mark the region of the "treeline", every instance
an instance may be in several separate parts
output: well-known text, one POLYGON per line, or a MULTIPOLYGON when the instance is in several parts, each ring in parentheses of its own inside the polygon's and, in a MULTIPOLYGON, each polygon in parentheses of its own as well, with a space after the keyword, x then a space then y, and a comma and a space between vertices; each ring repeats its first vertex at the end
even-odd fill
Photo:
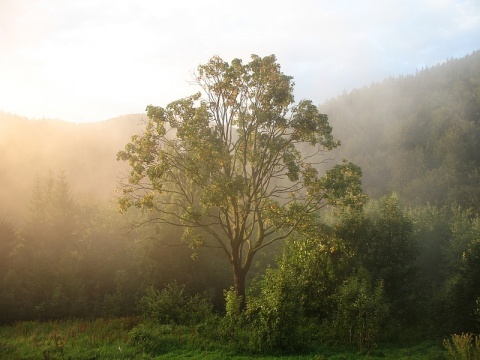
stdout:
MULTIPOLYGON (((247 325, 247 333, 256 334, 245 339, 251 344, 252 339, 259 339, 256 346, 272 352, 276 349, 297 350, 304 348, 309 341, 333 344, 352 344, 360 350, 370 350, 380 341, 398 343, 407 340, 432 339, 452 333, 477 332, 480 327, 480 219, 470 212, 459 208, 424 206, 406 210, 397 194, 371 201, 362 209, 335 211, 325 215, 325 224, 317 239, 292 238, 288 241, 275 267, 271 267, 252 290, 253 299, 243 320, 247 325)), ((243 337, 236 334, 230 340, 238 341, 243 337)), ((238 328, 241 334, 246 328, 238 328)))
POLYGON ((342 95, 320 106, 321 111, 328 115, 335 134, 343 142, 336 155, 339 159, 345 157, 362 167, 364 190, 371 196, 377 198, 396 190, 408 204, 417 205, 429 203, 440 206, 455 204, 480 210, 480 118, 480 50, 461 59, 451 60, 430 68, 423 69, 416 74, 387 79, 380 83, 342 95))
POLYGON ((130 115, 96 123, 76 124, 58 120, 44 119, 33 120, 0 111, 0 167, 2 171, 0 177, 0 217, 7 217, 13 221, 21 221, 27 216, 29 200, 37 178, 47 178, 49 171, 63 171, 68 175, 70 184, 78 197, 88 197, 103 200, 111 199, 119 174, 127 168, 115 160, 117 151, 123 147, 133 133, 140 131, 144 115, 130 115))
POLYGON ((121 216, 113 205, 105 201, 79 200, 73 196, 66 175, 51 173, 48 177, 39 179, 32 190, 28 214, 24 222, 19 225, 4 217, 0 222, 0 323, 16 320, 51 319, 70 317, 92 317, 130 315, 136 313, 136 299, 150 286, 160 288, 173 281, 187 285, 188 291, 194 293, 210 290, 212 302, 218 301, 218 294, 211 290, 217 285, 221 302, 221 288, 229 287, 224 278, 229 274, 219 273, 216 258, 206 259, 200 251, 195 262, 192 259, 192 252, 186 247, 164 245, 180 243, 178 230, 164 227, 160 228, 131 230, 128 225, 133 219, 142 215, 132 213, 130 217, 121 216))

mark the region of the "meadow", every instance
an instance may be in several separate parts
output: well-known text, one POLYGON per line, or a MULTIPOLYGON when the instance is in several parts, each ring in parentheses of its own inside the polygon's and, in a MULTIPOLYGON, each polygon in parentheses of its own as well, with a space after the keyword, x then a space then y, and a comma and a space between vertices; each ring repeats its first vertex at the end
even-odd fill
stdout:
POLYGON ((320 346, 316 349, 302 354, 295 354, 271 356, 264 356, 237 352, 227 345, 213 340, 204 334, 200 327, 157 324, 138 317, 122 317, 120 318, 111 318, 64 320, 40 322, 36 321, 20 321, 0 327, 0 359, 83 359, 212 359, 235 359, 240 360, 252 358, 262 360, 281 358, 285 360, 302 359, 416 359, 420 360, 447 359, 447 352, 441 341, 432 341, 402 346, 382 346, 368 352, 361 353, 353 349, 320 346))

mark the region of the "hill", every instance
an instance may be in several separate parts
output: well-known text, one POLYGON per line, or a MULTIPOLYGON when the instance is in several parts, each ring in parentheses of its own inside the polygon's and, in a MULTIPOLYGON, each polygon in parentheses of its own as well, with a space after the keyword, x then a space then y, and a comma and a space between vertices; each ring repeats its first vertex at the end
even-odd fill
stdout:
MULTIPOLYGON (((342 141, 342 146, 332 154, 337 160, 346 158, 361 166, 364 174, 364 190, 374 199, 396 190, 411 205, 429 203, 441 205, 455 203, 480 209, 480 187, 480 50, 464 58, 452 60, 420 71, 416 74, 387 79, 364 88, 345 93, 319 106, 322 113, 328 114, 335 136, 342 141)), ((33 120, 0 111, 0 200, 0 218, 5 216, 18 220, 25 214, 36 180, 47 176, 49 172, 64 172, 76 196, 108 199, 112 196, 119 173, 127 169, 127 164, 116 161, 116 154, 130 139, 131 135, 140 132, 145 114, 128 115, 96 123, 77 124, 56 120, 33 120)))
POLYGON ((344 94, 319 106, 322 112, 328 114, 335 135, 343 142, 336 154, 337 158, 347 158, 361 166, 364 174, 364 189, 371 197, 378 197, 395 190, 411 205, 429 203, 441 205, 454 203, 479 209, 480 189, 480 50, 461 59, 449 60, 434 67, 421 70, 417 74, 386 79, 382 82, 344 94))
POLYGON ((126 169, 126 164, 116 161, 116 152, 123 148, 133 134, 141 130, 141 123, 145 115, 128 115, 96 123, 77 124, 56 120, 33 120, 11 114, 0 112, 0 175, 0 218, 4 216, 17 220, 21 219, 27 210, 32 191, 37 180, 48 176, 49 172, 64 173, 76 197, 91 197, 105 200, 112 196, 119 173, 126 169))

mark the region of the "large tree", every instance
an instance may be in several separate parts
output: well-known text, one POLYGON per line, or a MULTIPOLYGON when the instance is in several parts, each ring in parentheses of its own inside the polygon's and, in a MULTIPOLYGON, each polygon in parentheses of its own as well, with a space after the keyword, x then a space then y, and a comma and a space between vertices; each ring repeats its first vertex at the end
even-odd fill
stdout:
POLYGON ((127 181, 121 184, 120 206, 123 211, 132 206, 152 210, 146 223, 172 224, 183 228, 185 241, 192 245, 215 246, 221 248, 229 260, 233 271, 235 293, 242 299, 240 307, 245 307, 245 279, 255 254, 270 244, 284 239, 294 231, 311 234, 314 216, 322 206, 329 204, 356 204, 361 198, 360 168, 347 161, 335 166, 322 177, 318 175, 317 165, 325 160, 324 152, 340 145, 332 137, 327 115, 321 114, 311 101, 303 100, 294 105, 292 77, 283 74, 275 56, 260 57, 252 54, 252 60, 246 64, 236 58, 229 64, 216 55, 207 64, 199 66, 194 78, 201 91, 192 96, 172 102, 165 108, 149 105, 147 109, 148 120, 143 134, 133 136, 131 141, 117 157, 130 163, 131 169, 127 181))

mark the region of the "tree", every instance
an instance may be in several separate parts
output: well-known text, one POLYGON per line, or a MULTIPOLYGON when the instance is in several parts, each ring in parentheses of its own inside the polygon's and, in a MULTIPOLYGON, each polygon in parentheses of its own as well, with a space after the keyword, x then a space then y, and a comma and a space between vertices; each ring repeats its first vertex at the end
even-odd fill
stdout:
POLYGON ((340 287, 336 295, 337 299, 337 313, 334 322, 334 328, 341 339, 347 337, 350 343, 356 342, 360 351, 370 350, 380 335, 381 331, 381 324, 388 312, 388 304, 384 295, 383 283, 381 280, 375 285, 367 269, 360 267, 357 273, 352 274, 340 287))
POLYGON ((411 220, 402 208, 398 194, 394 194, 382 198, 378 201, 371 201, 360 211, 349 211, 344 214, 340 223, 336 228, 337 236, 344 240, 348 253, 352 254, 352 267, 364 267, 372 277, 372 281, 382 281, 385 295, 390 305, 390 314, 395 320, 412 323, 416 319, 413 313, 414 308, 415 292, 417 248, 413 234, 413 225, 411 220))
POLYGON ((12 271, 15 248, 19 245, 20 241, 19 235, 17 230, 13 223, 5 218, 0 220, 0 300, 0 323, 6 322, 15 319, 17 305, 15 301, 15 295, 13 290, 8 286, 12 271))
POLYGON ((194 78, 201 91, 191 96, 171 103, 165 108, 149 105, 147 109, 148 120, 143 134, 133 136, 130 143, 117 155, 119 160, 128 161, 131 167, 127 182, 121 184, 121 194, 118 199, 122 211, 132 206, 152 211, 147 223, 170 224, 184 228, 183 239, 196 248, 201 245, 219 247, 229 259, 233 272, 235 293, 242 299, 240 310, 245 308, 245 279, 255 254, 270 244, 284 239, 294 231, 307 232, 314 214, 323 206, 330 204, 354 204, 361 200, 360 168, 349 162, 334 166, 323 178, 319 176, 316 165, 321 162, 323 151, 330 150, 340 145, 332 137, 327 115, 321 114, 311 101, 303 100, 294 106, 292 77, 283 75, 274 55, 262 58, 253 54, 251 62, 244 64, 237 58, 229 64, 216 55, 207 64, 199 66, 194 78), (311 145, 307 154, 298 149, 305 144, 311 145))
POLYGON ((448 263, 445 264, 449 271, 449 278, 445 281, 444 288, 444 297, 446 316, 443 321, 451 326, 449 330, 456 333, 463 332, 471 332, 476 330, 476 323, 475 314, 477 306, 477 301, 480 297, 480 218, 470 210, 464 210, 458 207, 454 208, 449 209, 450 220, 450 235, 449 244, 444 249, 448 263))

